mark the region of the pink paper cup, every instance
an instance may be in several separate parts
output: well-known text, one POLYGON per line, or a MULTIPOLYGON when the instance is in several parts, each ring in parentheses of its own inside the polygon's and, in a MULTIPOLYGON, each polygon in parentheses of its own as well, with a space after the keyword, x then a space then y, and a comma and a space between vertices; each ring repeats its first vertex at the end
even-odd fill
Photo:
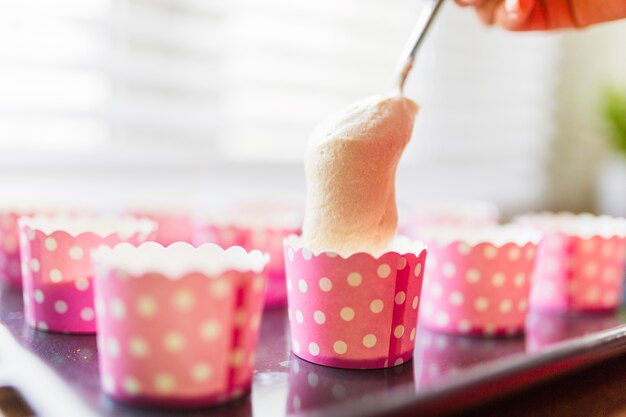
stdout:
POLYGON ((60 211, 58 207, 53 209, 49 208, 45 210, 35 210, 31 208, 16 209, 0 211, 0 282, 5 282, 10 286, 14 288, 22 288, 22 283, 21 262, 19 236, 20 235, 18 221, 20 217, 25 217, 32 216, 38 213, 44 213, 49 214, 60 211))
POLYGON ((66 333, 96 333, 96 327, 93 298, 90 256, 91 250, 101 245, 113 245, 126 241, 137 244, 147 239, 154 230, 155 226, 153 222, 143 219, 125 218, 102 216, 76 216, 57 214, 59 215, 40 215, 20 218, 19 222, 25 318, 29 325, 38 329, 66 333))
POLYGON ((493 336, 515 335, 523 332, 530 288, 530 279, 540 234, 530 230, 510 225, 474 229, 440 229, 423 236, 429 247, 429 257, 422 299, 422 323, 431 329, 454 334, 493 336))
POLYGON ((147 218, 155 222, 157 226, 156 234, 153 240, 165 246, 171 245, 176 242, 181 242, 192 243, 193 235, 193 225, 190 214, 180 211, 162 211, 136 210, 129 213, 136 217, 147 218))
POLYGON ((283 254, 283 241, 287 236, 301 233, 302 215, 301 211, 290 206, 276 205, 259 205, 261 206, 235 208, 219 215, 199 216, 194 220, 194 233, 193 244, 198 245, 205 243, 215 243, 223 247, 234 246, 240 246, 249 251, 257 249, 270 254, 270 261, 268 267, 268 283, 265 296, 265 306, 269 308, 283 306, 287 303, 287 292, 285 282, 285 266, 283 254))
POLYGON ((420 235, 421 231, 431 229, 437 227, 486 227, 498 224, 499 215, 499 211, 497 207, 494 203, 486 201, 460 201, 462 202, 434 203, 420 204, 418 208, 413 207, 405 209, 401 211, 401 224, 399 233, 414 239, 420 239, 420 235))
POLYGON ((544 238, 540 246, 533 274, 534 278, 530 304, 532 309, 545 312, 564 313, 609 312, 618 308, 621 302, 625 271, 626 239, 626 219, 586 214, 575 215, 570 213, 540 213, 521 216, 516 219, 517 223, 535 228, 544 234, 544 238))
POLYGON ((264 286, 266 282, 265 268, 269 256, 258 251, 247 252, 238 246, 224 250, 213 243, 195 247, 185 243, 177 243, 164 247, 152 241, 137 247, 124 243, 113 248, 98 248, 93 255, 98 328, 98 343, 101 383, 105 393, 115 399, 129 404, 182 408, 215 405, 241 396, 249 391, 262 311, 264 286))
POLYGON ((291 330, 291 347, 294 354, 307 361, 326 366, 357 369, 383 368, 399 365, 412 359, 426 251, 423 245, 399 238, 394 246, 398 249, 376 257, 366 253, 357 253, 345 258, 328 251, 315 254, 303 247, 300 237, 291 236, 285 240, 285 256, 289 307, 288 311, 291 330))
POLYGON ((18 220, 19 217, 29 213, 18 211, 6 210, 8 211, 0 211, 0 281, 8 283, 10 286, 18 288, 22 287, 22 281, 20 261, 19 233, 18 220))

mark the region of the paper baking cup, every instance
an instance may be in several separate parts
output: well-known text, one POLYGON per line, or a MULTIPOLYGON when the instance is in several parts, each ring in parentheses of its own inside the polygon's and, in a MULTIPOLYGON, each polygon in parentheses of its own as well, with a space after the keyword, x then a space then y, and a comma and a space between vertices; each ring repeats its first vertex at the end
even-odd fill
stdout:
POLYGON ((19 238, 18 218, 23 215, 31 214, 27 212, 13 211, 9 210, 7 211, 0 211, 0 281, 5 282, 14 287, 18 288, 22 286, 22 281, 20 261, 19 238))
POLYGON ((166 248, 153 241, 137 247, 124 243, 112 248, 102 248, 94 251, 95 290, 97 311, 99 356, 102 388, 106 394, 118 400, 133 404, 175 407, 192 407, 216 404, 244 395, 250 388, 263 302, 263 294, 266 278, 264 270, 269 256, 258 251, 247 252, 238 246, 224 250, 213 243, 196 247, 180 242, 166 248))
POLYGON ((434 203, 423 203, 418 206, 403 209, 400 213, 401 215, 399 233, 414 239, 420 239, 420 235, 421 231, 439 227, 483 227, 496 225, 499 218, 499 211, 497 207, 494 203, 486 201, 460 201, 462 202, 434 203))
POLYGON ((566 313, 614 311, 621 303, 625 269, 626 239, 626 219, 586 214, 577 215, 569 213, 541 213, 521 216, 516 219, 517 223, 536 228, 544 233, 544 238, 540 246, 534 271, 534 282, 531 295, 531 308, 542 311, 566 313))
POLYGON ((523 332, 524 320, 527 312, 531 273, 541 234, 523 228, 510 225, 475 229, 441 229, 424 237, 429 249, 429 260, 426 270, 421 319, 423 324, 432 329, 450 333, 492 336, 515 335, 523 332))
POLYGON ((0 210, 0 282, 5 282, 12 287, 21 289, 22 285, 21 261, 20 252, 19 233, 18 218, 23 217, 32 216, 38 213, 47 213, 45 214, 57 213, 61 211, 59 207, 48 207, 43 210, 36 210, 32 207, 25 207, 21 208, 16 208, 0 210))
POLYGON ((526 322, 526 350, 532 352, 536 351, 557 343, 600 331, 610 329, 621 324, 620 318, 615 314, 597 314, 579 315, 575 316, 547 314, 531 311, 528 316, 526 322))
POLYGON ((240 246, 249 251, 256 249, 270 254, 270 262, 268 266, 268 283, 265 298, 265 307, 271 307, 284 306, 287 301, 287 292, 285 282, 285 266, 283 254, 283 241, 287 236, 301 233, 302 213, 298 210, 291 207, 262 205, 253 209, 248 207, 234 209, 230 212, 199 217, 194 220, 194 233, 193 244, 198 245, 205 243, 215 243, 223 247, 234 246, 240 246))
POLYGON ((303 247, 299 237, 291 236, 285 240, 285 253, 292 351, 301 358, 311 362, 332 367, 361 369, 372 368, 383 368, 400 365, 412 358, 426 251, 421 244, 398 238, 394 246, 395 250, 376 257, 366 253, 357 253, 345 258, 328 251, 314 253, 303 247))
POLYGON ((156 226, 150 220, 100 216, 38 215, 33 217, 22 217, 19 221, 25 316, 28 324, 39 329, 67 333, 92 333, 96 331, 94 316, 90 254, 92 249, 101 245, 113 245, 125 241, 138 244, 148 238, 156 226))
POLYGON ((176 242, 181 242, 192 243, 193 235, 193 225, 190 214, 182 211, 159 211, 137 210, 130 213, 132 216, 150 219, 156 223, 157 227, 156 233, 154 237, 154 241, 166 246, 168 246, 176 242))

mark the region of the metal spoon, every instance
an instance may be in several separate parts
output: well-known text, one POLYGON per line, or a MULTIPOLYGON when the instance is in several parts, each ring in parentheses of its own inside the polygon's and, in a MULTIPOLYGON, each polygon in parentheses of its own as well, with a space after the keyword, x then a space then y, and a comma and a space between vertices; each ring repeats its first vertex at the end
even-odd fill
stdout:
POLYGON ((402 54, 398 67, 399 76, 398 77, 398 85, 400 93, 402 94, 405 82, 413 66, 417 52, 425 37, 432 23, 444 0, 427 0, 424 8, 420 14, 417 22, 411 33, 411 34, 402 54))

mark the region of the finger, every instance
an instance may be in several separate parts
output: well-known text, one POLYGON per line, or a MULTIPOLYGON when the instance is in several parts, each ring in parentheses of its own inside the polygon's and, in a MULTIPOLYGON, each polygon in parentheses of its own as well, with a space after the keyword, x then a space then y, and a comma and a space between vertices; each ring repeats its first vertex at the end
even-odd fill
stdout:
POLYGON ((538 30, 545 29, 547 25, 547 21, 545 12, 540 1, 530 0, 505 0, 499 4, 494 13, 494 19, 497 24, 508 30, 517 31, 538 30))
POLYGON ((462 7, 469 7, 467 6, 475 7, 479 6, 489 0, 455 0, 456 4, 462 7))
POLYGON ((596 1, 590 0, 572 0, 571 2, 572 14, 574 18, 574 22, 577 27, 585 27, 596 23, 610 21, 618 19, 626 18, 626 1, 622 0, 603 0, 601 6, 596 1))
POLYGON ((487 25, 491 25, 495 23, 495 13, 499 6, 501 2, 500 0, 488 0, 483 2, 480 6, 476 7, 476 11, 479 17, 483 23, 487 25))
POLYGON ((575 14, 570 0, 509 0, 504 3, 504 7, 496 13, 496 22, 509 30, 525 31, 540 30, 549 30, 575 27, 580 25, 576 20, 575 14))

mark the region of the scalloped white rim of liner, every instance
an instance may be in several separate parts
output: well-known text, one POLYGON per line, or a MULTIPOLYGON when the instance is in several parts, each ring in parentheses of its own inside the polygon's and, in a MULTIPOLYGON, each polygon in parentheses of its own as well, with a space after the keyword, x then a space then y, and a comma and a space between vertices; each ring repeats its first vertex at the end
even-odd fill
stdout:
POLYGON ((497 247, 500 247, 510 243, 520 246, 523 246, 529 243, 538 244, 542 238, 542 233, 534 229, 513 224, 508 224, 504 225, 495 225, 479 227, 443 227, 428 229, 420 233, 421 238, 427 240, 433 240, 442 247, 454 243, 463 243, 473 247, 483 243, 487 243, 497 247))
POLYGON ((131 236, 136 233, 147 234, 157 229, 156 223, 148 219, 128 216, 104 215, 73 215, 65 213, 57 214, 38 214, 34 216, 30 216, 20 217, 18 221, 20 226, 25 225, 34 230, 38 230, 49 236, 58 231, 63 231, 74 237, 87 232, 103 237, 113 234, 118 234, 123 237, 131 236))
POLYGON ((617 237, 622 238, 626 238, 626 218, 614 217, 607 215, 602 215, 598 216, 587 213, 575 214, 567 212, 553 213, 547 212, 525 214, 515 217, 514 222, 527 226, 536 228, 546 233, 560 233, 583 238, 590 238, 594 236, 599 236, 603 238, 617 237))
MULTIPOLYGON (((422 241, 415 241, 403 236, 396 236, 387 251, 379 253, 373 253, 356 251, 349 253, 342 253, 329 249, 324 249, 310 252, 317 256, 323 253, 335 253, 340 255, 341 257, 346 258, 358 253, 366 253, 376 258, 378 258, 389 252, 395 252, 399 254, 406 254, 411 253, 417 256, 427 247, 422 241)), ((290 235, 283 241, 294 250, 305 249, 309 249, 304 245, 304 241, 301 236, 294 235, 290 235)))
POLYGON ((247 210, 246 208, 225 208, 220 211, 195 212, 192 217, 194 223, 201 225, 214 225, 222 227, 233 227, 255 229, 285 229, 289 230, 301 228, 303 223, 303 213, 294 207, 288 207, 278 206, 274 208, 264 206, 260 208, 247 210))
POLYGON ((178 279, 189 273, 201 273, 211 277, 216 277, 229 270, 235 270, 241 272, 248 272, 261 273, 269 261, 270 256, 258 250, 246 251, 241 247, 235 246, 225 249, 213 243, 207 243, 197 247, 184 242, 177 242, 165 247, 156 242, 146 242, 136 247, 128 243, 122 243, 111 248, 103 245, 92 251, 92 260, 98 268, 102 267, 121 270, 132 276, 140 276, 150 273, 159 273, 171 279, 178 279))

